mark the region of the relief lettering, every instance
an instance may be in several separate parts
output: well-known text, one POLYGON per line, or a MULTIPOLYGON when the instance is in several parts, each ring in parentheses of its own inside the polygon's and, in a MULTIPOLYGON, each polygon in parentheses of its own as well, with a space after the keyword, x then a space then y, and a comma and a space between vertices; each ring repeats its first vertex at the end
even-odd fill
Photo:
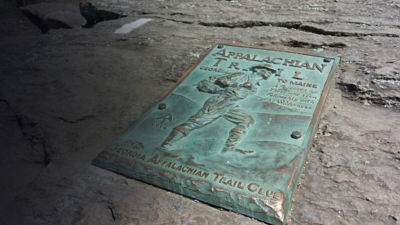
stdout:
POLYGON ((309 64, 308 62, 305 62, 300 66, 304 68, 305 67, 307 69, 312 70, 313 69, 309 64))
POLYGON ((231 69, 233 66, 236 70, 240 70, 240 68, 238 68, 239 63, 235 62, 231 62, 230 66, 227 68, 231 69))
POLYGON ((315 68, 322 73, 324 69, 326 66, 326 64, 321 64, 321 66, 317 66, 319 65, 316 63, 314 63, 312 68, 314 71, 315 68))
POLYGON ((214 174, 215 175, 214 182, 215 180, 216 182, 219 177, 223 177, 225 175, 221 173, 218 173, 214 172, 214 174))
POLYGON ((221 50, 214 54, 215 55, 213 56, 218 55, 225 57, 228 57, 228 55, 226 55, 226 49, 225 48, 221 50))
POLYGON ((298 71, 297 70, 292 78, 295 79, 301 80, 304 78, 298 76, 302 73, 298 71))
POLYGON ((212 66, 217 67, 219 66, 217 65, 219 65, 221 61, 227 61, 227 59, 223 58, 216 58, 217 60, 217 62, 212 66))
POLYGON ((283 59, 281 58, 273 58, 271 61, 271 63, 278 64, 280 64, 283 59))
POLYGON ((256 183, 251 183, 248 185, 248 189, 251 193, 252 192, 258 191, 257 190, 260 185, 256 183))

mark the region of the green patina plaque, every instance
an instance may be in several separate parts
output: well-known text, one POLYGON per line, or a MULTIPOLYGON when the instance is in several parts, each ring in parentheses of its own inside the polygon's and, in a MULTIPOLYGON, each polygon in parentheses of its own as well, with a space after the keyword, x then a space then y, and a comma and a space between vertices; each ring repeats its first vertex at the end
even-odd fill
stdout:
POLYGON ((159 102, 151 108, 129 129, 109 147, 100 153, 93 163, 98 166, 214 205, 247 215, 272 224, 285 224, 297 183, 307 155, 323 104, 336 68, 339 62, 339 57, 309 55, 287 52, 228 45, 217 45, 208 52, 199 63, 186 73, 177 86, 159 102))

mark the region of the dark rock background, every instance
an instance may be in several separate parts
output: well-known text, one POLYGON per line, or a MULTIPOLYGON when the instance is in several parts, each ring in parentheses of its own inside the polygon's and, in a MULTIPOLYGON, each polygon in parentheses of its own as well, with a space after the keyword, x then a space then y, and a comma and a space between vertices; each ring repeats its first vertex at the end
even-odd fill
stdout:
MULTIPOLYGON (((25 17, 19 8, 39 1, 5 1, 0 4, 0 172, 1 176, 0 195, 0 224, 64 225, 109 224, 128 225, 241 224, 254 225, 263 223, 241 215, 216 208, 182 196, 91 166, 90 161, 126 129, 167 90, 171 88, 184 71, 196 62, 203 52, 216 43, 243 44, 285 50, 336 55, 343 58, 337 73, 334 87, 330 92, 309 159, 301 178, 287 224, 400 224, 400 41, 400 0, 325 0, 293 1, 245 0, 228 1, 207 0, 203 1, 149 0, 132 1, 124 0, 101 0, 93 2, 98 8, 129 15, 124 18, 102 22, 89 29, 74 26, 70 29, 51 29, 45 35, 25 17), (116 29, 139 18, 153 18, 150 22, 128 34, 113 34, 116 29)), ((58 1, 78 8, 78 0, 58 1)))

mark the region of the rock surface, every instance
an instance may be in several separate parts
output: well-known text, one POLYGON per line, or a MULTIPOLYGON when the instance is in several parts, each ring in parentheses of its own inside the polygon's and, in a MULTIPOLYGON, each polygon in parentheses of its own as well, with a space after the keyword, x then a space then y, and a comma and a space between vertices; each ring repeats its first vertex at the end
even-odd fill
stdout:
POLYGON ((44 3, 31 4, 20 8, 23 13, 34 23, 40 28, 43 33, 47 33, 49 29, 70 28, 75 28, 80 27, 84 24, 86 20, 82 17, 80 13, 79 8, 76 4, 55 2, 56 3, 46 2, 42 2, 44 3))
POLYGON ((198 60, 199 56, 215 43, 240 43, 277 49, 336 55, 343 58, 338 70, 335 85, 329 96, 311 152, 296 194, 288 224, 400 224, 400 80, 399 75, 400 1, 356 0, 262 1, 258 0, 218 1, 196 1, 160 0, 155 1, 99 0, 94 3, 100 8, 121 12, 129 17, 100 23, 92 29, 51 30, 46 34, 40 34, 17 9, 10 8, 0 18, 13 23, 2 23, 0 49, 0 143, 1 149, 0 224, 41 224, 116 224, 120 225, 177 224, 243 224, 254 225, 263 223, 241 215, 216 208, 110 172, 91 166, 90 161, 135 121, 166 91, 171 88, 183 72, 198 60), (128 34, 114 34, 116 28, 140 18, 154 19, 128 34))

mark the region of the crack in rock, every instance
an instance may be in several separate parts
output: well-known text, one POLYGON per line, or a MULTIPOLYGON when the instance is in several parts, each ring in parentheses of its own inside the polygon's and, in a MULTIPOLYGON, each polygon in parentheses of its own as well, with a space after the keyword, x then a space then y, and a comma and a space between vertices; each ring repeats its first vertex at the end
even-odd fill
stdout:
POLYGON ((295 21, 291 22, 292 21, 284 22, 275 22, 255 21, 251 20, 249 21, 245 21, 225 22, 204 22, 200 21, 199 24, 205 26, 215 27, 236 28, 250 28, 260 26, 267 26, 282 27, 290 29, 298 29, 301 25, 303 23, 295 21))
POLYGON ((260 26, 266 26, 279 27, 291 29, 295 29, 306 32, 322 35, 341 37, 357 37, 370 36, 393 37, 400 37, 399 35, 390 33, 363 33, 357 32, 335 31, 330 31, 312 26, 308 25, 303 25, 303 23, 299 21, 276 22, 254 21, 246 21, 224 22, 203 22, 201 21, 197 23, 204 26, 214 27, 237 28, 250 28, 260 26))
POLYGON ((50 154, 48 150, 48 145, 45 138, 44 131, 39 127, 37 123, 31 120, 27 117, 23 115, 19 114, 16 114, 15 117, 17 121, 18 126, 20 129, 24 137, 30 142, 33 147, 38 146, 39 146, 40 150, 42 153, 42 160, 39 162, 46 166, 51 162, 50 154))
POLYGON ((4 110, 2 109, 6 109, 10 107, 10 105, 8 101, 4 99, 0 99, 0 104, 1 102, 0 107, 0 113, 4 110), (4 106, 1 106, 2 105, 4 106))
POLYGON ((109 204, 111 205, 108 205, 108 209, 110 210, 111 216, 114 222, 116 219, 115 211, 113 205, 109 204))
POLYGON ((64 122, 67 123, 73 124, 84 121, 90 119, 97 118, 93 115, 86 115, 82 117, 75 120, 74 120, 67 119, 63 117, 59 117, 57 118, 64 122))
POLYGON ((348 46, 345 43, 341 42, 326 43, 318 44, 307 42, 300 41, 294 40, 289 40, 291 41, 283 42, 282 44, 290 47, 294 47, 307 48, 316 49, 325 47, 338 48, 344 48, 348 46))
POLYGON ((390 37, 400 37, 399 35, 390 33, 365 33, 355 32, 335 31, 329 31, 319 28, 308 25, 301 25, 298 29, 304 31, 313 33, 317 34, 334 36, 341 37, 358 37, 371 36, 390 37))

